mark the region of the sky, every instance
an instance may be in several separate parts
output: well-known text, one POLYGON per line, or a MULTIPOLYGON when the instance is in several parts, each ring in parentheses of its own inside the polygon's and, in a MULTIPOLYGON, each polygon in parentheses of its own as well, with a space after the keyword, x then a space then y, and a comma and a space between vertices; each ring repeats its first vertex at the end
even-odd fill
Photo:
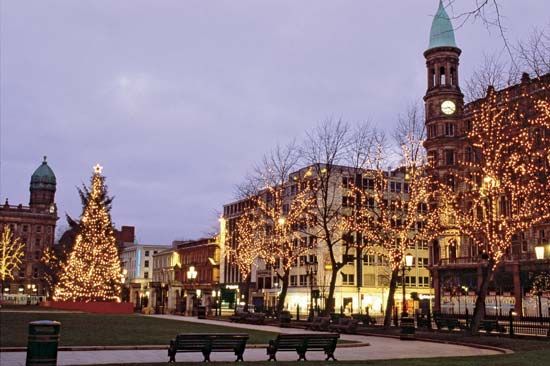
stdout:
MULTIPOLYGON (((199 238, 215 229, 222 206, 234 199, 235 189, 252 165, 276 144, 300 139, 321 121, 340 118, 351 123, 366 121, 388 132, 412 103, 420 103, 427 86, 423 53, 427 47, 431 22, 438 5, 438 0, 259 0, 194 1, 140 0, 49 1, 4 0, 0 2, 0 200, 28 205, 30 177, 45 155, 57 178, 58 227, 65 227, 65 213, 78 218, 82 210, 76 187, 90 180, 93 164, 102 164, 111 196, 115 196, 112 212, 114 224, 135 226, 137 239, 142 243, 168 244, 177 239, 199 238)), ((482 62, 485 54, 503 54, 503 43, 497 30, 472 19, 455 31, 457 45, 463 50, 459 74, 462 83, 482 62)), ((550 25, 550 3, 546 0, 502 1, 502 10, 507 37, 513 42, 527 37, 532 26, 550 25)), ((455 0, 450 17, 473 7, 475 0, 455 0)))

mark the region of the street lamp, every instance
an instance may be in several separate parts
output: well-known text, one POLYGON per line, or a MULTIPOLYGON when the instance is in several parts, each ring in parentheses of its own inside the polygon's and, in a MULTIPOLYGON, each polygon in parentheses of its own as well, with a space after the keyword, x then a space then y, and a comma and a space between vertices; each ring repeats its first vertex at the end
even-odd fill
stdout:
POLYGON ((404 262, 402 268, 402 304, 403 302, 402 311, 402 317, 408 317, 406 298, 406 296, 405 275, 406 271, 410 270, 413 265, 413 256, 410 254, 406 254, 404 260, 404 262))
POLYGON ((544 245, 540 244, 536 246, 535 247, 535 252, 536 258, 537 260, 541 260, 544 259, 544 255, 545 249, 544 245))

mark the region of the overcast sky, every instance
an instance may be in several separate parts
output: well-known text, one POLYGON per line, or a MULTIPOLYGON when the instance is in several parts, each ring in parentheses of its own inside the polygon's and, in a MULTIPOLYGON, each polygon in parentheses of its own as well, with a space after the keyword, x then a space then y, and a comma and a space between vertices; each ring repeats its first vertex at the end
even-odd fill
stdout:
MULTIPOLYGON (((103 165, 110 193, 115 196, 112 214, 116 226, 134 225, 140 243, 169 243, 175 239, 200 237, 217 224, 216 212, 233 199, 234 188, 252 164, 277 142, 285 143, 328 118, 342 118, 351 122, 369 120, 384 129, 391 129, 398 114, 423 96, 426 88, 423 52, 427 47, 432 16, 437 9, 438 0, 270 1, 249 0, 198 1, 46 1, 2 0, 1 5, 1 83, 1 141, 0 199, 8 197, 11 204, 28 204, 30 177, 45 155, 57 178, 56 200, 61 218, 57 225, 65 225, 64 212, 78 218, 82 210, 75 186, 89 182, 94 163, 103 165)), ((469 22, 455 32, 458 46, 463 50, 460 75, 463 81, 482 61, 484 53, 502 52, 503 45, 496 29, 488 29, 482 24, 469 22)), ((532 26, 550 24, 550 3, 546 0, 503 0, 502 11, 510 40, 525 38, 532 26)), ((475 0, 456 0, 454 14, 472 6, 475 0)))

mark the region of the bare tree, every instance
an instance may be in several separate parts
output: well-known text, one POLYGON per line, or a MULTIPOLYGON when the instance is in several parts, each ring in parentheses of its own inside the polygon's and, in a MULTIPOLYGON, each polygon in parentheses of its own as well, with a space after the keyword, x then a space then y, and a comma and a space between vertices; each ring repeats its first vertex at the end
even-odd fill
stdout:
POLYGON ((18 238, 14 238, 10 228, 8 225, 4 225, 0 238, 0 278, 2 285, 6 279, 14 279, 14 272, 19 269, 24 257, 25 243, 18 238))
POLYGON ((527 71, 539 77, 550 72, 550 25, 545 28, 534 28, 525 42, 519 42, 515 48, 515 52, 521 66, 527 71))
POLYGON ((466 80, 464 89, 465 101, 470 102, 482 98, 486 95, 488 86, 492 86, 498 90, 514 84, 519 81, 519 71, 515 63, 511 64, 495 54, 490 55, 485 55, 483 63, 474 71, 470 78, 466 80))
POLYGON ((301 152, 302 158, 312 171, 312 177, 315 181, 315 192, 316 198, 312 208, 313 224, 307 228, 307 233, 316 239, 318 243, 326 248, 332 269, 327 297, 325 304, 325 311, 330 312, 334 311, 334 295, 338 271, 346 264, 341 260, 347 253, 350 247, 345 244, 345 237, 341 229, 345 211, 342 204, 341 191, 341 184, 342 174, 350 146, 350 126, 341 120, 335 122, 329 120, 320 124, 312 131, 308 133, 301 152), (338 246, 344 244, 345 249, 342 256, 338 255, 338 246))

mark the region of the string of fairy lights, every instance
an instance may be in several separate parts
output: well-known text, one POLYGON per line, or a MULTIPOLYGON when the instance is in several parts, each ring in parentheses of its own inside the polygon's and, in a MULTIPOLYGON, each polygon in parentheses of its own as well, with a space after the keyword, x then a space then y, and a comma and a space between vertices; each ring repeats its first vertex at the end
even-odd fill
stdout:
POLYGON ((548 130, 550 130, 550 97, 546 86, 542 85, 541 89, 536 93, 523 92, 519 98, 511 96, 508 92, 497 93, 491 88, 483 102, 474 110, 472 128, 467 135, 474 149, 474 157, 459 159, 459 169, 452 173, 457 183, 455 187, 446 187, 444 194, 454 197, 454 214, 459 231, 471 239, 484 255, 493 269, 506 255, 510 249, 514 236, 550 219, 550 196, 549 173, 550 159, 548 130))
POLYGON ((25 253, 25 243, 18 237, 14 237, 9 226, 4 224, 0 238, 0 280, 4 281, 8 279, 14 279, 15 275, 14 272, 21 266, 25 253))
POLYGON ((80 229, 67 261, 63 266, 61 276, 54 292, 54 299, 59 300, 86 301, 118 301, 121 289, 121 270, 112 223, 109 213, 104 203, 105 191, 104 178, 101 174, 101 167, 96 165, 92 179, 91 189, 80 222, 80 229))

